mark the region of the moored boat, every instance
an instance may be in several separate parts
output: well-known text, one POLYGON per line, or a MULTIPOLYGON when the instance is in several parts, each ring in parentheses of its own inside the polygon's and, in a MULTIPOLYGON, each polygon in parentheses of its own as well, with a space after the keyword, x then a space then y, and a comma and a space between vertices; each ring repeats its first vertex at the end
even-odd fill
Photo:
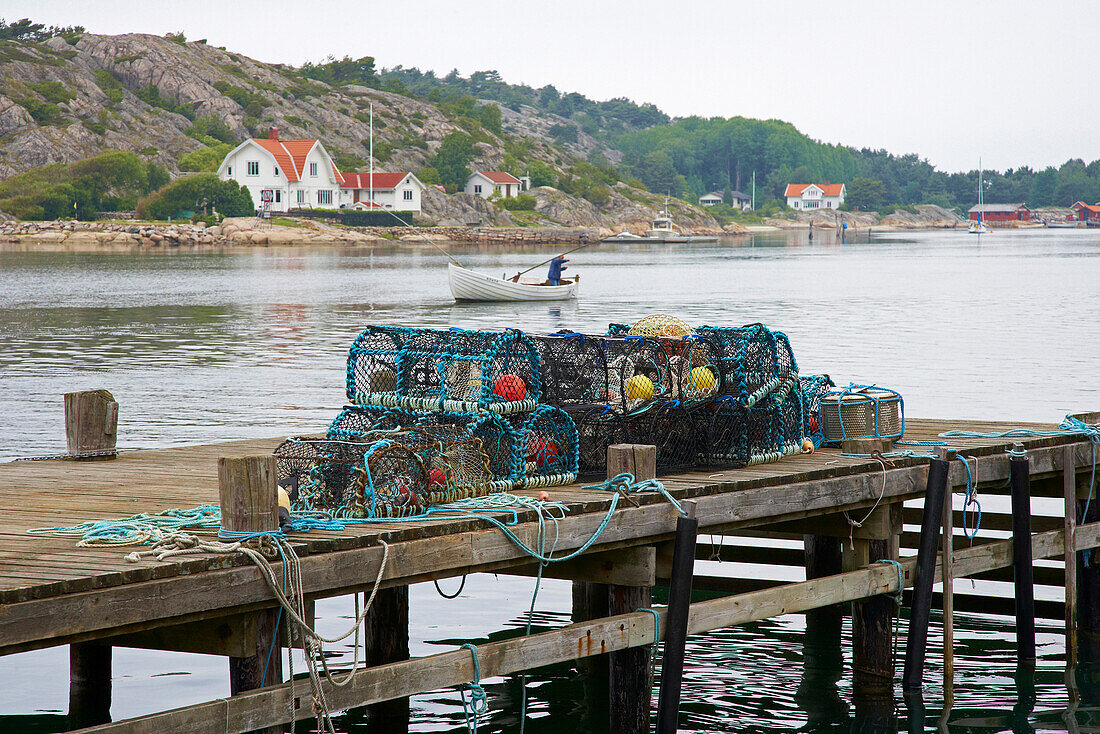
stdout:
POLYGON ((544 285, 530 281, 514 282, 463 268, 453 263, 448 263, 449 284, 453 296, 457 302, 529 301, 552 301, 576 298, 579 288, 579 278, 563 279, 561 285, 544 285))

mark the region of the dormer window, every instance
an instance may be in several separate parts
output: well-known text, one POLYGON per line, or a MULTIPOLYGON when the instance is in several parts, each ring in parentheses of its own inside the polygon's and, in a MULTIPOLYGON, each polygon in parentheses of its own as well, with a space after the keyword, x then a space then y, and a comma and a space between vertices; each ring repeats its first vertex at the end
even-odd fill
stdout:
POLYGON ((310 177, 318 177, 318 164, 315 162, 310 162, 310 177))

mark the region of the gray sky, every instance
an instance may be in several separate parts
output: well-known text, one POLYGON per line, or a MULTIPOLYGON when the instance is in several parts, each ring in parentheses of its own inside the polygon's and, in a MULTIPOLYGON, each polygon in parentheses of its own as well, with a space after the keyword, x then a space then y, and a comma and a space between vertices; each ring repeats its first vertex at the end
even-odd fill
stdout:
POLYGON ((576 91, 599 100, 623 95, 639 102, 652 102, 671 115, 738 116, 785 119, 814 139, 860 147, 884 148, 896 154, 915 152, 947 171, 973 169, 980 155, 987 168, 1058 165, 1072 157, 1100 159, 1100 98, 1094 78, 1100 59, 1100 17, 1093 2, 1053 0, 1032 4, 1013 0, 893 2, 863 0, 803 1, 599 2, 595 0, 519 1, 402 0, 325 3, 234 0, 173 2, 114 0, 0 0, 0 15, 9 21, 28 15, 46 24, 80 24, 97 33, 184 31, 190 41, 199 38, 264 61, 298 64, 332 55, 374 56, 378 66, 415 66, 441 73, 497 69, 506 81, 576 91))

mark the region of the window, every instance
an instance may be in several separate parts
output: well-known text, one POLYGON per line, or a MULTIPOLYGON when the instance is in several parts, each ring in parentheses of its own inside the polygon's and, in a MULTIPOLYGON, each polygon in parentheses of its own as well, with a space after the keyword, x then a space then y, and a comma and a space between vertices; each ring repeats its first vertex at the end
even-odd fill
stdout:
POLYGON ((406 201, 413 201, 413 193, 410 189, 403 192, 403 199, 406 201))
POLYGON ((317 191, 317 201, 318 205, 331 205, 333 200, 332 194, 332 190, 323 189, 317 191))
POLYGON ((259 176, 259 161, 247 161, 247 175, 252 176, 259 176))
POLYGON ((482 186, 479 184, 475 184, 474 187, 474 193, 477 194, 481 194, 482 192, 482 186))
POLYGON ((275 202, 281 202, 281 190, 277 189, 276 191, 275 189, 275 202))
POLYGON ((274 169, 274 175, 277 176, 279 175, 279 170, 278 166, 275 166, 274 169))
POLYGON ((233 175, 232 166, 228 166, 227 169, 227 174, 230 178, 233 175))
POLYGON ((307 197, 305 189, 299 189, 297 192, 297 204, 303 204, 307 202, 307 197))
POLYGON ((318 164, 315 162, 310 162, 310 177, 318 177, 318 164))

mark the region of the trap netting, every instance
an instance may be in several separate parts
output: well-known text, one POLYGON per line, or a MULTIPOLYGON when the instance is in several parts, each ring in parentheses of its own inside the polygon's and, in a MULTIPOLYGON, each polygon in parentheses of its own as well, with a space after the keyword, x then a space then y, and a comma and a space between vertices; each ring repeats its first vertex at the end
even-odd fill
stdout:
POLYGON ((421 514, 432 505, 492 493, 487 457, 479 440, 457 426, 422 424, 410 428, 385 432, 384 437, 374 440, 363 456, 363 469, 353 502, 339 509, 338 513, 358 517, 405 517, 421 514))
POLYGON ((783 457, 801 452, 805 431, 804 410, 801 391, 796 388, 768 395, 748 409, 732 399, 716 401, 710 414, 705 453, 700 458, 700 463, 715 466, 746 466, 777 461, 783 457))
POLYGON ((799 385, 802 393, 805 412, 806 434, 812 441, 815 448, 819 447, 826 441, 822 428, 820 409, 820 400, 835 384, 828 375, 799 376, 799 385))
POLYGON ((295 509, 308 511, 319 510, 338 511, 355 505, 355 498, 360 484, 364 453, 372 446, 370 439, 364 435, 357 437, 347 436, 335 439, 289 438, 277 447, 274 453, 279 484, 287 489, 295 509))
POLYGON ((539 402, 541 384, 538 353, 530 339, 519 331, 491 332, 455 329, 445 330, 371 325, 359 335, 349 350, 347 368, 347 394, 349 401, 356 404, 424 410, 467 412, 485 410, 505 414, 532 410, 539 402))
POLYGON ((764 397, 773 393, 784 392, 797 383, 798 375, 797 365, 788 339, 783 333, 769 330, 759 323, 738 328, 703 326, 697 330, 697 334, 714 345, 719 352, 722 381, 721 394, 730 396, 746 407, 751 407, 764 397))

